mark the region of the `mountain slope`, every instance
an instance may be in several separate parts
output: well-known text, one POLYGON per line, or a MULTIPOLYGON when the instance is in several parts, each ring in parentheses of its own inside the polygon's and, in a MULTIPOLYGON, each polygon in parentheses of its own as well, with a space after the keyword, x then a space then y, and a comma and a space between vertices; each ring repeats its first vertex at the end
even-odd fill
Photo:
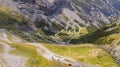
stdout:
MULTIPOLYGON (((8 66, 12 67, 16 66, 20 67, 23 66, 21 67, 37 66, 41 67, 45 66, 54 67, 58 66, 61 67, 66 67, 66 65, 71 64, 72 64, 73 67, 79 66, 94 67, 103 67, 107 65, 108 66, 107 64, 113 64, 115 65, 112 65, 114 67, 118 67, 118 66, 114 60, 107 52, 102 49, 97 47, 98 46, 93 45, 89 45, 89 46, 85 44, 83 45, 73 46, 69 47, 71 48, 69 49, 73 51, 68 52, 69 46, 63 46, 59 45, 59 48, 56 50, 53 49, 55 46, 57 49, 58 45, 43 45, 39 43, 31 43, 26 41, 19 37, 14 35, 8 31, 4 29, 0 29, 0 43, 3 47, 3 51, 1 51, 0 56, 0 66, 8 66), (86 57, 88 57, 91 56, 94 52, 94 50, 98 50, 100 51, 96 52, 96 56, 89 58, 85 58, 86 55, 90 55, 86 57), (76 55, 71 53, 75 53, 77 51, 74 49, 80 50, 75 54, 80 54, 79 55, 78 57, 74 56, 76 55), (85 54, 81 49, 82 49, 86 50, 85 54), (84 56, 84 58, 83 59, 79 57, 80 56, 84 56), (101 53, 106 54, 103 56, 101 56, 101 53), (65 53, 67 53, 70 55, 65 55, 65 53), (64 53, 62 52, 64 47, 64 53), (97 58, 98 56, 102 58, 97 58), (109 60, 105 59, 108 58, 109 58, 109 60), (91 60, 95 60, 96 61, 91 61, 91 60), (105 62, 108 61, 109 61, 109 63, 105 62), (69 57, 74 57, 72 58, 71 58, 69 57), (101 64, 98 63, 101 62, 101 64), (75 58, 76 59, 72 59, 74 58, 75 58), (12 59, 13 59, 14 59, 13 61, 12 59), (11 59, 12 61, 11 63, 11 59), (57 51, 59 52, 56 52, 57 51), (107 61, 104 61, 105 60, 107 61)), ((110 66, 112 66, 110 65, 108 65, 110 66)))
POLYGON ((38 28, 42 28, 42 29, 44 32, 55 33, 61 30, 62 29, 69 30, 67 29, 71 28, 71 31, 74 27, 76 30, 80 28, 88 23, 92 26, 96 27, 97 28, 103 27, 106 23, 107 24, 111 23, 111 20, 118 16, 120 12, 119 11, 120 8, 116 8, 120 6, 118 5, 114 5, 120 1, 114 0, 116 1, 111 0, 109 1, 105 0, 100 1, 84 0, 75 0, 77 1, 72 0, 68 1, 69 0, 55 0, 57 1, 52 0, 50 3, 49 0, 44 0, 46 1, 40 0, 24 0, 26 1, 20 0, 1 0, 1 5, 7 6, 8 7, 13 8, 14 11, 22 15, 30 21, 29 23, 32 28, 34 29, 38 28), (36 26, 36 24, 41 25, 42 23, 42 26, 36 26))
POLYGON ((120 1, 118 0, 66 0, 0 0, 0 66, 5 66, 10 67, 16 66, 29 67, 33 66, 34 67, 38 66, 43 67, 47 66, 54 67, 58 66, 62 67, 66 67, 66 65, 72 64, 73 66, 74 67, 79 66, 83 66, 90 67, 88 66, 97 67, 107 67, 105 66, 112 67, 119 67, 115 61, 114 62, 114 58, 119 64, 120 62, 120 55, 119 51, 120 37, 120 19, 119 21, 120 10, 119 6, 120 1), (79 47, 79 45, 73 46, 70 45, 74 44, 78 44, 81 43, 79 47), (88 44, 88 45, 82 43, 90 43, 95 44, 95 45, 88 44), (17 59, 12 62, 10 61, 14 59, 17 59), (60 46, 62 45, 69 45, 67 46, 60 46), (92 56, 95 54, 97 56, 92 56), (51 45, 46 45, 46 44, 50 44, 51 45), (53 45, 53 44, 57 44, 58 45, 53 45), (54 47, 56 48, 58 49, 54 49, 54 47), (45 45, 42 44, 45 43, 45 45), (71 57, 73 58, 68 58, 71 57))
MULTIPOLYGON (((61 67, 63 66, 64 67, 64 64, 62 64, 62 66, 61 65, 61 64, 54 61, 55 60, 50 59, 51 61, 47 61, 49 60, 49 58, 46 57, 48 56, 44 57, 44 54, 46 53, 41 53, 41 49, 43 52, 44 50, 43 48, 35 47, 36 46, 37 46, 37 43, 29 44, 31 43, 26 44, 28 43, 24 43, 26 42, 20 39, 14 35, 13 35, 7 31, 3 29, 1 29, 0 32, 1 36, 0 40, 0 44, 4 45, 3 46, 4 51, 2 53, 1 51, 0 58, 4 59, 2 61, 1 59, 1 63, 4 63, 1 65, 6 66, 10 64, 10 67, 13 67, 17 65, 17 66, 22 67, 26 67, 27 64, 27 67, 32 66, 41 66, 39 67, 43 66, 47 66, 47 65, 51 67, 54 67, 55 64, 55 67, 58 63, 58 67, 59 66, 61 67), (13 61, 12 63, 11 60, 13 59, 16 59, 14 60, 13 61), (5 64, 4 60, 8 63, 5 64), (36 44, 34 45, 32 44, 36 44), (5 58, 6 56, 6 60, 5 58), (26 61, 25 59, 26 57, 26 61), (45 58, 47 59, 44 59, 45 58), (44 64, 41 64, 42 63, 44 64)), ((40 44, 39 45, 40 47, 40 44)))
MULTIPOLYGON (((118 35, 119 36, 120 29, 120 25, 116 23, 112 23, 114 24, 111 24, 100 29, 94 32, 90 33, 88 33, 88 34, 83 36, 78 39, 72 41, 70 42, 76 43, 74 42, 78 43, 77 42, 89 43, 102 44, 110 44, 115 40, 117 40, 117 37, 114 37, 115 34, 117 36, 118 35), (113 37, 113 38, 112 39, 112 37, 113 37)), ((118 37, 118 38, 119 38, 120 37, 118 37)))
POLYGON ((114 23, 110 25, 109 25, 98 30, 94 32, 81 37, 79 39, 75 39, 71 40, 71 43, 91 43, 98 44, 98 46, 99 46, 106 50, 110 53, 111 53, 111 55, 115 58, 118 63, 120 62, 120 54, 119 53, 120 49, 119 51, 120 43, 120 25, 115 23, 114 23))

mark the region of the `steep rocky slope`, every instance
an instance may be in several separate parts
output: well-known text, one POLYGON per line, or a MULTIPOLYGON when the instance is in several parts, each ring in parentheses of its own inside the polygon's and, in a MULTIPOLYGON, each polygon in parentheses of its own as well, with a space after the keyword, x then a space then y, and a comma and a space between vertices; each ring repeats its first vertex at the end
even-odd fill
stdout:
MULTIPOLYGON (((95 44, 99 47, 96 52, 98 54, 93 58, 86 58, 82 59, 78 57, 77 60, 81 59, 80 61, 88 62, 88 60, 90 64, 96 64, 101 67, 108 66, 106 61, 111 61, 109 66, 113 66, 114 63, 114 67, 118 67, 119 66, 115 63, 114 59, 119 63, 120 63, 120 55, 119 51, 120 51, 119 47, 120 41, 120 16, 119 18, 120 12, 120 4, 119 6, 120 1, 118 0, 0 0, 0 52, 0 65, 3 66, 12 67, 17 65, 17 67, 20 65, 23 67, 25 67, 27 63, 27 67, 33 66, 40 66, 42 67, 47 65, 48 63, 51 67, 58 66, 63 67, 67 64, 73 62, 73 66, 75 62, 76 64, 76 60, 56 54, 50 51, 39 43, 47 43, 51 44, 56 43, 67 45, 77 44, 82 43, 90 43, 95 44), (65 63, 61 66, 61 63, 56 62, 56 58, 63 62, 65 63), (115 58, 113 59, 107 52, 103 51, 106 50, 115 58), (102 51, 106 53, 102 55, 98 52, 102 52, 102 51), (42 51, 48 51, 45 55, 42 51), (48 59, 52 59, 51 63, 49 63, 48 59), (14 59, 18 59, 11 62, 10 61, 14 59), (24 43, 26 42, 33 42, 31 43, 24 43), (99 56, 102 59, 98 59, 99 56), (16 62, 18 64, 13 64, 16 62), (15 56, 17 55, 16 54, 21 56, 15 56), (40 63, 44 63, 43 65, 40 63), (62 60, 60 59, 63 58, 62 60)), ((91 54, 91 53, 91 52, 86 50, 90 49, 86 45, 83 50, 84 51, 84 49, 87 53, 87 55, 91 54)), ((79 49, 83 49, 81 47, 79 48, 75 47, 73 50, 73 54, 76 51, 80 52, 79 51, 79 49)), ((79 65, 88 66, 92 66, 82 62, 81 63, 77 63, 78 67, 79 65)), ((63 47, 58 50, 58 51, 62 51, 63 47)), ((75 58, 76 57, 71 54, 70 55, 70 56, 75 58)), ((52 48, 48 46, 46 46, 50 49, 52 48)), ((92 48, 96 50, 96 47, 92 48)), ((67 49, 68 46, 64 48, 67 49)), ((82 50, 80 50, 81 54, 82 50)), ((92 54, 94 54, 94 52, 93 51, 92 54)), ((72 45, 71 48, 69 49, 72 49, 72 45)))
POLYGON ((65 67, 64 63, 62 66, 59 62, 58 63, 54 61, 53 60, 49 61, 47 57, 47 56, 43 58, 43 57, 45 53, 41 53, 41 50, 45 48, 40 48, 35 46, 37 46, 37 43, 26 43, 26 41, 25 41, 20 38, 18 37, 20 36, 16 36, 11 33, 10 34, 7 30, 3 29, 0 29, 0 45, 1 43, 0 47, 3 46, 2 49, 4 50, 0 52, 0 67, 29 67, 34 66, 32 67, 37 66, 43 67, 46 66, 50 65, 48 66, 53 67, 57 65, 58 64, 58 66, 63 67, 61 66, 65 67), (46 58, 47 58, 46 60, 45 58, 46 58), (34 63, 36 64, 33 64, 34 63))
MULTIPOLYGON (((119 13, 119 5, 115 5, 120 2, 117 0, 114 1, 112 0, 97 1, 89 0, 90 1, 86 0, 64 0, 0 0, 1 6, 10 9, 6 9, 8 10, 12 10, 6 13, 8 14, 9 12, 10 14, 8 17, 4 12, 7 10, 3 11, 0 13, 5 15, 3 16, 7 16, 7 18, 12 18, 10 19, 8 19, 9 22, 4 21, 0 21, 4 24, 0 26, 3 27, 8 24, 13 24, 11 25, 16 28, 13 28, 19 30, 23 31, 20 33, 29 40, 34 42, 36 41, 41 42, 45 41, 43 42, 56 43, 69 43, 69 40, 76 38, 78 36, 80 36, 96 30, 106 25, 114 22, 117 17, 118 19, 119 13), (77 35, 75 36, 73 38, 73 35, 77 35), (12 14, 12 16, 13 18, 10 17, 12 14), (39 39, 42 38, 42 40, 39 39), (16 23, 19 22, 21 23, 16 23), (23 32, 24 30, 24 34, 23 32), (36 33, 37 31, 37 35, 36 33), (47 35, 44 35, 45 34, 47 35), (62 37, 63 36, 65 37, 62 37), (69 37, 66 37, 67 36, 69 37)), ((1 10, 4 9, 3 7, 1 10)), ((2 18, 1 20, 3 20, 2 18)), ((6 27, 8 27, 7 25, 6 27)))
POLYGON ((90 0, 75 0, 77 1, 71 0, 50 0, 52 1, 46 0, 0 0, 1 4, 6 6, 9 7, 13 8, 14 11, 21 14, 31 22, 29 23, 33 29, 40 28, 42 28, 42 30, 56 33, 62 29, 67 29, 67 31, 70 27, 71 29, 76 28, 76 30, 77 30, 88 23, 91 25, 96 27, 99 28, 103 26, 112 22, 112 18, 113 19, 118 16, 120 12, 118 11, 120 10, 119 5, 115 5, 120 2, 117 0, 113 1, 113 0, 96 1, 90 0), (40 25, 42 24, 42 26, 35 26, 37 25, 41 24, 40 25), (41 22, 42 20, 43 22, 43 23, 41 22))
POLYGON ((87 21, 87 22, 91 22, 92 25, 98 27, 98 28, 102 26, 104 26, 104 24, 108 24, 112 22, 113 21, 111 21, 114 17, 119 16, 119 10, 117 9, 120 9, 120 8, 116 9, 115 7, 117 7, 117 4, 116 6, 114 5, 116 2, 120 2, 119 1, 115 1, 109 0, 110 1, 106 0, 78 0, 74 1, 74 0, 72 1, 79 6, 80 6, 81 12, 79 13, 80 17, 81 17, 87 21))

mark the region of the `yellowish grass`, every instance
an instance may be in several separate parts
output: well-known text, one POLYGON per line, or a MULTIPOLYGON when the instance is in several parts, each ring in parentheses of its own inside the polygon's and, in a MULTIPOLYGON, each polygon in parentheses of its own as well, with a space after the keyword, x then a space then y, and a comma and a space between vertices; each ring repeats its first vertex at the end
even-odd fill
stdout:
POLYGON ((49 49, 54 52, 62 55, 65 56, 71 57, 77 59, 79 61, 84 62, 90 64, 97 65, 99 67, 119 67, 115 61, 110 55, 109 53, 98 47, 94 45, 90 44, 84 44, 72 46, 64 46, 58 45, 48 44, 44 44, 44 46, 45 46, 49 49))
POLYGON ((25 56, 25 57, 29 58, 28 63, 25 65, 28 67, 66 67, 66 65, 64 64, 62 64, 58 62, 53 61, 49 61, 45 59, 41 56, 40 56, 36 50, 36 47, 34 46, 28 45, 30 44, 18 43, 9 43, 10 46, 13 46, 11 47, 15 49, 11 51, 12 54, 25 56))
POLYGON ((3 46, 4 45, 0 44, 0 53, 3 52, 3 46))

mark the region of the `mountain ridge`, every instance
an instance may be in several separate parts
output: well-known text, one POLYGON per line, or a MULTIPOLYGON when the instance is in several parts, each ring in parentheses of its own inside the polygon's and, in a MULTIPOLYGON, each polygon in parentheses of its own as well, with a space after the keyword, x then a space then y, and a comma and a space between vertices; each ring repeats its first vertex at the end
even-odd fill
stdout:
MULTIPOLYGON (((84 65, 88 67, 92 65, 94 66, 101 67, 119 67, 120 63, 120 44, 120 13, 119 0, 0 0, 0 49, 0 66, 5 66, 5 65, 4 61, 8 61, 7 66, 11 65, 8 63, 13 63, 16 61, 20 67, 19 63, 25 61, 26 64, 22 65, 25 67, 35 66, 40 67, 50 66, 51 67, 57 66, 62 67, 66 67, 66 65, 84 65), (12 62, 10 62, 11 59, 15 59, 18 58, 21 60, 16 60, 12 62), (73 63, 65 63, 68 62, 73 62, 75 61, 75 64, 73 63), (20 56, 24 56, 28 58, 23 58, 20 56), (22 61, 22 59, 28 59, 29 57, 29 60, 24 60, 22 61), (72 61, 69 57, 73 57, 72 61), (48 61, 50 59, 53 61, 48 61), (61 64, 63 62, 66 64, 61 64), (78 64, 76 61, 79 61, 78 64), (63 57, 66 56, 68 57, 63 57)), ((16 64, 12 64, 13 66, 16 64)))
POLYGON ((39 24, 43 19, 44 21, 45 26, 41 28, 45 31, 55 32, 53 33, 55 33, 59 31, 66 26, 68 21, 70 21, 70 19, 74 19, 69 27, 70 29, 72 26, 83 27, 80 25, 85 25, 89 22, 92 28, 92 26, 93 26, 97 28, 103 27, 102 26, 113 22, 111 20, 118 16, 120 14, 119 9, 119 8, 115 8, 116 5, 113 4, 120 1, 116 1, 110 0, 108 3, 107 0, 103 1, 86 1, 88 0, 82 1, 83 0, 79 1, 80 0, 75 1, 69 0, 71 1, 65 0, 53 0, 51 4, 48 0, 42 1, 44 0, 31 0, 29 3, 29 0, 9 0, 10 3, 7 3, 7 1, 2 1, 0 2, 4 5, 13 5, 13 10, 21 14, 30 21, 30 23, 35 30, 36 28, 35 23, 37 20, 39 24), (61 26, 55 29, 54 27, 55 25, 59 26, 61 26), (87 4, 86 6, 81 4, 87 4), (78 6, 77 4, 78 2, 78 6))

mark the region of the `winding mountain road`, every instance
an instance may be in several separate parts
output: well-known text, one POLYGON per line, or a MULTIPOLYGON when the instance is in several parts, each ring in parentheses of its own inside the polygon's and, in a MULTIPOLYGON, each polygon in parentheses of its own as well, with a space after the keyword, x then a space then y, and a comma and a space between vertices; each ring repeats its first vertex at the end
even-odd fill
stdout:
POLYGON ((8 41, 6 42, 13 43, 21 43, 31 45, 36 47, 37 49, 35 50, 39 53, 38 54, 42 56, 48 60, 54 60, 54 61, 69 65, 70 63, 72 66, 73 67, 96 67, 82 62, 78 62, 76 59, 64 56, 54 53, 53 52, 49 50, 40 43, 31 43, 27 42, 29 43, 24 43, 21 39, 8 32, 7 30, 1 29, 0 30, 0 36, 1 34, 0 39, 0 44, 3 44, 4 46, 4 53, 0 53, 0 66, 3 67, 25 67, 26 60, 22 60, 23 58, 22 57, 9 54, 9 52, 11 48, 10 46, 3 42, 1 42, 1 40, 8 41), (9 40, 8 36, 8 34, 11 38, 9 40))
POLYGON ((37 52, 45 58, 49 60, 54 60, 58 62, 60 62, 66 64, 71 64, 72 66, 73 67, 95 67, 97 66, 93 66, 82 62, 78 62, 76 59, 64 56, 54 53, 49 50, 41 44, 39 43, 26 43, 37 47, 37 52), (44 54, 40 53, 43 52, 44 52, 44 54))

